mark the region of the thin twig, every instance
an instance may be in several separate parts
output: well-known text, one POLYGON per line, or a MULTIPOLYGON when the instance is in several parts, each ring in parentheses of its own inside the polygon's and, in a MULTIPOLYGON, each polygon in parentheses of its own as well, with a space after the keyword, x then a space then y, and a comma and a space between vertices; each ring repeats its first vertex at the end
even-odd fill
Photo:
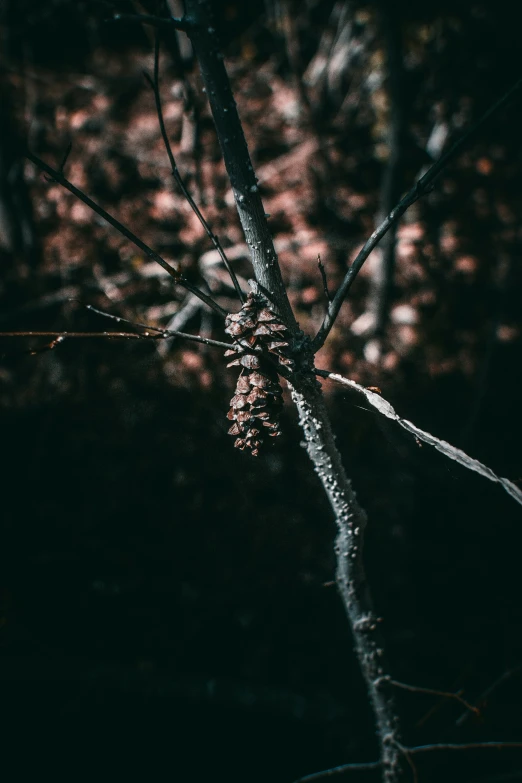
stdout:
POLYGON ((369 404, 385 417, 394 421, 416 438, 428 444, 446 456, 470 470, 475 472, 491 481, 500 484, 507 493, 522 505, 522 491, 509 479, 499 476, 487 466, 475 459, 470 457, 463 451, 419 428, 411 422, 400 417, 390 403, 384 398, 370 389, 340 375, 325 370, 315 369, 315 374, 352 388, 365 396, 369 404))
POLYGON ((208 222, 201 212, 187 188, 177 166, 165 125, 161 100, 159 82, 159 66, 160 44, 159 32, 157 30, 155 38, 154 59, 154 76, 153 80, 146 72, 145 76, 153 91, 158 119, 161 133, 170 164, 173 177, 201 224, 220 256, 231 278, 241 303, 244 303, 246 299, 241 288, 236 275, 223 249, 219 239, 212 231, 208 222))
POLYGON ((69 142, 69 143, 66 150, 59 167, 59 172, 63 175, 65 167, 71 151, 72 149, 72 142, 69 142))
POLYGON ((133 321, 101 310, 89 304, 84 305, 86 309, 96 314, 110 319, 120 323, 126 323, 135 327, 157 332, 164 335, 168 330, 160 327, 157 327, 142 323, 133 321))
MULTIPOLYGON (((149 333, 115 332, 106 331, 100 332, 47 331, 20 331, 0 332, 0 338, 33 337, 50 337, 61 338, 60 342, 66 339, 73 338, 89 338, 146 339, 151 339, 155 340, 166 339, 170 337, 180 337, 189 340, 226 349, 236 349, 234 344, 218 341, 198 335, 193 335, 183 332, 168 330, 156 330, 156 327, 145 327, 156 331, 153 335, 149 333)), ((116 318, 116 320, 126 321, 126 319, 122 319, 116 318)))
MULTIPOLYGON (((126 323, 130 325, 159 333, 157 337, 166 339, 174 337, 180 337, 194 340, 226 349, 234 349, 241 352, 250 353, 254 353, 246 340, 241 340, 236 343, 227 343, 214 340, 200 336, 189 335, 180 331, 157 327, 129 320, 122 317, 114 315, 96 308, 90 305, 85 305, 86 309, 104 317, 120 322, 126 323)), ((264 350, 262 352, 267 361, 275 368, 278 373, 287 379, 291 379, 291 372, 285 367, 280 365, 268 351, 264 350)), ((151 338, 155 335, 147 335, 151 338)))
POLYGON ((417 769, 410 754, 407 749, 403 745, 398 745, 412 772, 413 783, 418 783, 418 774, 417 769))
POLYGON ((436 163, 435 162, 383 221, 366 242, 347 272, 344 279, 329 306, 327 313, 319 330, 312 343, 314 351, 318 351, 322 346, 334 324, 346 296, 356 276, 372 251, 393 225, 397 223, 406 210, 430 189, 435 179, 447 165, 464 147, 481 127, 522 88, 522 77, 491 107, 484 114, 436 163))
POLYGON ((400 689, 415 693, 419 693, 441 697, 442 698, 453 699, 457 701, 461 704, 468 710, 478 716, 480 716, 480 710, 476 707, 470 704, 461 697, 460 693, 442 691, 418 686, 414 686, 389 678, 386 681, 391 685, 400 689))
MULTIPOLYGON (((426 752, 452 750, 496 749, 500 750, 522 748, 522 742, 474 742, 461 744, 447 743, 437 743, 426 745, 409 747, 398 744, 399 749, 407 759, 410 756, 426 752)), ((315 773, 298 779, 293 783, 309 783, 340 774, 351 771, 376 769, 382 766, 381 760, 376 762, 352 763, 342 765, 315 773)), ((409 759, 410 767, 412 763, 409 759)))
POLYGON ((184 0, 187 17, 194 21, 194 26, 188 31, 200 68, 201 75, 209 102, 225 164, 235 198, 238 213, 250 251, 256 279, 272 305, 291 329, 297 329, 297 324, 288 299, 277 257, 247 145, 221 52, 214 22, 212 4, 207 0, 184 0))
POLYGON ((329 294, 328 286, 327 277, 325 268, 321 260, 320 254, 318 254, 318 266, 322 281, 323 289, 327 302, 331 302, 330 292, 329 294))
POLYGON ((427 745, 408 747, 401 746, 401 751, 414 755, 426 752, 452 750, 496 749, 498 750, 509 749, 522 749, 522 742, 473 742, 460 744, 450 743, 436 743, 427 745))
MULTIPOLYGON (((504 672, 476 698, 477 702, 482 703, 501 685, 511 677, 519 673, 522 669, 522 665, 518 665, 504 672)), ((456 720, 456 725, 461 726, 469 716, 469 712, 465 712, 456 720)))
POLYGON ((175 282, 198 297, 210 307, 222 316, 226 315, 226 311, 222 308, 210 297, 187 281, 183 275, 175 270, 172 266, 134 234, 130 229, 116 219, 63 176, 61 172, 53 168, 28 150, 24 155, 39 168, 45 172, 53 179, 74 195, 147 255, 147 257, 159 264, 172 277, 175 282))
POLYGON ((363 771, 377 769, 382 766, 382 761, 375 761, 373 762, 349 763, 310 774, 296 780, 294 783, 310 783, 350 771, 363 771))

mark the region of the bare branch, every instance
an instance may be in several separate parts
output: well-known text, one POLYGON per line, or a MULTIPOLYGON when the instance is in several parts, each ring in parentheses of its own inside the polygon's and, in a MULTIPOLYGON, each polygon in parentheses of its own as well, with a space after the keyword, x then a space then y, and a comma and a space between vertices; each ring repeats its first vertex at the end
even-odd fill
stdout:
MULTIPOLYGON (((169 330, 159 330, 154 327, 145 327, 156 331, 152 334, 148 333, 116 332, 105 331, 101 332, 46 331, 12 331, 0 332, 0 338, 33 337, 51 337, 58 338, 58 342, 62 342, 66 339, 75 338, 94 338, 127 339, 133 340, 146 339, 158 340, 173 337, 180 337, 189 340, 226 349, 235 349, 234 344, 218 341, 198 335, 192 335, 187 333, 169 330)), ((124 322, 126 319, 115 318, 124 322)))
POLYGON ((500 484, 507 493, 522 505, 522 491, 509 479, 499 476, 487 466, 475 459, 470 457, 463 451, 419 428, 409 421, 400 417, 390 403, 380 395, 343 376, 324 370, 315 369, 315 374, 352 388, 365 396, 369 404, 373 406, 379 413, 395 422, 415 437, 431 446, 449 458, 455 461, 464 467, 475 472, 491 481, 500 484))
POLYGON ((427 745, 408 747, 401 746, 401 751, 414 755, 426 752, 452 750, 496 749, 498 750, 509 749, 522 749, 522 742, 472 742, 470 743, 457 744, 451 743, 436 743, 427 745))
POLYGON ((271 234, 268 225, 248 149, 220 49, 215 29, 212 25, 212 13, 209 0, 185 0, 186 15, 195 25, 188 30, 200 68, 228 175, 232 186, 239 216, 251 254, 251 258, 256 279, 274 308, 293 331, 298 328, 287 296, 271 234))
POLYGON ((227 312, 222 308, 210 297, 187 281, 183 275, 175 270, 172 266, 134 234, 130 229, 116 219, 63 176, 61 172, 53 168, 29 151, 25 151, 25 156, 33 163, 80 200, 112 226, 121 234, 129 240, 147 255, 147 257, 159 264, 174 280, 178 284, 195 295, 223 317, 227 312))
POLYGON ((412 772, 413 783, 418 783, 418 774, 417 769, 410 754, 405 747, 401 746, 400 745, 400 749, 410 768, 412 772))
MULTIPOLYGON (((476 701, 481 703, 488 699, 493 692, 512 677, 516 675, 522 671, 522 664, 521 664, 505 671, 477 697, 476 701)), ((461 726, 469 716, 469 712, 465 712, 456 720, 456 725, 461 726)))
MULTIPOLYGON (((129 324, 135 327, 153 331, 157 333, 156 339, 166 339, 174 337, 180 337, 190 339, 207 344, 227 349, 233 349, 247 353, 257 353, 259 349, 253 350, 248 342, 244 340, 240 340, 235 343, 225 343, 201 336, 189 335, 181 331, 157 327, 129 320, 98 309, 90 305, 84 305, 87 309, 97 314, 115 321, 129 324)), ((288 380, 292 375, 291 371, 282 365, 267 351, 263 348, 262 352, 267 361, 275 368, 277 372, 288 380)), ((154 339, 155 335, 146 335, 154 339)), ((250 281, 251 286, 255 281, 250 281)))
POLYGON ((149 75, 145 74, 154 94, 156 109, 161 133, 170 164, 173 176, 179 187, 220 256, 232 280, 240 301, 244 304, 245 298, 236 275, 223 249, 219 239, 212 231, 208 222, 204 217, 187 188, 177 166, 165 126, 159 86, 159 67, 160 45, 159 33, 156 31, 154 55, 154 78, 150 79, 149 75))
POLYGON ((450 161, 457 156, 480 128, 522 88, 522 77, 491 107, 487 111, 417 182, 383 221, 366 242, 348 270, 342 283, 329 306, 327 313, 319 330, 312 343, 314 351, 318 351, 324 343, 338 315, 344 300, 356 276, 371 253, 383 237, 400 218, 409 207, 430 190, 433 182, 450 161))
POLYGON ((480 716, 480 710, 463 699, 460 693, 442 691, 418 686, 414 686, 389 678, 388 677, 387 682, 394 687, 411 692, 435 696, 448 699, 452 699, 460 703, 468 710, 478 716, 480 716))
POLYGON ((314 783, 319 780, 347 772, 354 771, 363 771, 377 769, 382 766, 382 762, 378 761, 372 762, 350 763, 307 775, 294 781, 294 783, 314 783))
POLYGON ((167 329, 163 329, 159 327, 152 326, 138 322, 135 322, 120 316, 115 315, 99 309, 86 303, 85 308, 94 313, 101 316, 115 321, 118 323, 126 323, 137 328, 142 328, 162 334, 166 333, 167 329))
POLYGON ((327 280, 326 271, 321 259, 320 255, 318 253, 318 268, 322 279, 323 289, 327 302, 330 302, 331 300, 330 294, 328 288, 328 284, 327 280))
POLYGON ((383 780, 387 783, 399 781, 402 767, 399 748, 400 729, 393 698, 385 676, 387 665, 380 629, 380 619, 375 612, 364 567, 363 556, 364 533, 367 521, 366 514, 359 504, 350 481, 346 475, 326 411, 323 397, 313 379, 303 378, 297 374, 292 380, 292 397, 298 409, 301 426, 305 435, 308 453, 334 512, 338 529, 335 548, 337 558, 336 581, 354 638, 356 654, 365 681, 375 718, 383 769, 383 780))

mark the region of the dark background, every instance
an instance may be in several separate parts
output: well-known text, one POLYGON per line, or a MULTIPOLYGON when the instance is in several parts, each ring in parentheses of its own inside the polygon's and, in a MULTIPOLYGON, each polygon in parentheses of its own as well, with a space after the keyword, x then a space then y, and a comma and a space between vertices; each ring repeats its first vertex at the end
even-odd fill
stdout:
MULTIPOLYGON (((69 341, 52 351, 27 354, 46 342, 3 339, 0 367, 1 431, 0 676, 6 780, 139 777, 154 780, 290 781, 319 769, 376 758, 371 716, 334 579, 334 523, 301 441, 294 411, 286 405, 281 441, 256 460, 233 449, 225 416, 234 381, 217 350, 176 344, 163 356, 149 343, 69 341)), ((167 220, 151 208, 162 177, 134 162, 125 138, 142 114, 154 115, 140 71, 151 66, 150 40, 137 24, 106 24, 107 3, 39 3, 2 3, 2 119, 0 178, 9 169, 11 178, 2 191, 4 213, 27 217, 2 244, 1 329, 111 329, 67 298, 45 299, 71 286, 82 301, 143 321, 154 306, 184 299, 159 279, 126 278, 113 301, 94 282, 140 264, 97 221, 74 223, 72 200, 20 163, 23 143, 56 164, 72 136, 70 177, 158 248, 174 248, 191 279, 198 283, 198 258, 210 247, 184 213, 167 220), (107 103, 98 116, 94 99, 102 82, 107 103), (94 89, 81 85, 93 73, 94 89)), ((365 557, 393 674, 401 682, 458 692, 481 707, 481 717, 467 716, 456 702, 400 691, 397 698, 407 744, 521 740, 521 509, 500 489, 382 423, 358 397, 323 383, 344 463, 369 517, 365 557)), ((350 322, 365 309, 369 280, 362 276, 319 364, 381 388, 403 417, 463 448, 515 482, 522 477, 520 395, 521 112, 517 100, 488 125, 406 224, 423 228, 411 259, 424 271, 411 278, 406 257, 398 264, 395 301, 423 301, 411 348, 388 327, 386 361, 377 368, 364 358, 365 340, 349 333, 350 322)), ((519 76, 520 12, 502 3, 395 5, 409 66, 402 85, 409 112, 404 188, 419 173, 436 103, 457 133, 459 111, 469 124, 519 76)), ((382 50, 379 6, 353 4, 354 31, 365 45, 335 92, 310 93, 316 115, 296 128, 296 139, 328 138, 336 176, 314 158, 305 225, 328 244, 331 287, 340 280, 348 256, 371 231, 385 162, 376 152, 384 122, 364 85, 382 50), (347 218, 343 210, 345 183, 360 197, 347 218), (342 114, 343 98, 360 87, 359 101, 342 114)), ((296 87, 275 2, 217 5, 228 61, 256 164, 277 159, 294 144, 256 79, 263 72, 276 90, 296 87)), ((420 782, 522 780, 519 750, 430 753, 416 759, 420 782)), ((195 114, 201 127, 198 149, 206 191, 189 159, 184 166, 227 246, 240 241, 232 208, 203 96, 197 93, 195 114)), ((302 327, 313 333, 321 319, 321 284, 311 262, 282 254, 283 272, 302 327)), ((292 5, 303 71, 315 55, 335 4, 314 2, 292 5)), ((303 171, 263 192, 267 203, 288 192, 286 207, 274 219, 275 236, 294 233, 303 171)), ((223 339, 222 326, 199 315, 187 327, 223 339)), ((181 79, 181 63, 166 58, 164 84, 181 79)), ((238 308, 228 287, 212 288, 227 310, 238 308)), ((187 82, 198 85, 189 63, 187 82)))

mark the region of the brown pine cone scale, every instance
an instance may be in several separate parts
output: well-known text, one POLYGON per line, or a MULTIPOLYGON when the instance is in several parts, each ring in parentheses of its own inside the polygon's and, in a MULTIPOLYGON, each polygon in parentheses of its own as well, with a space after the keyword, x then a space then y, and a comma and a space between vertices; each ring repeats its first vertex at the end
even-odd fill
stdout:
POLYGON ((279 414, 283 404, 282 391, 276 367, 263 355, 263 351, 268 351, 284 366, 293 368, 293 361, 284 351, 289 347, 287 328, 270 308, 265 297, 252 291, 238 313, 227 315, 225 332, 231 336, 238 347, 239 351, 227 350, 225 357, 235 356, 226 367, 239 366, 241 370, 226 418, 233 422, 228 433, 236 437, 234 445, 241 450, 249 449, 256 457, 263 442, 263 434, 273 437, 280 436, 279 414))

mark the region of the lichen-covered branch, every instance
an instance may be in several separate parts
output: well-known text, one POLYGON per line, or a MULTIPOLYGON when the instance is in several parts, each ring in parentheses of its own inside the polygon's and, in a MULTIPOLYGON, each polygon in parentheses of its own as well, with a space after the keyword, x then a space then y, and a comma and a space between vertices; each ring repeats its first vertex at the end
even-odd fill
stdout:
POLYGON ((312 379, 305 377, 295 377, 292 388, 292 396, 299 413, 300 423, 305 435, 308 453, 334 512, 338 530, 336 541, 337 571, 337 583, 353 634, 356 654, 365 680, 375 716, 384 780, 388 783, 399 780, 402 766, 402 756, 400 750, 400 733, 396 710, 384 673, 387 669, 379 625, 380 619, 375 613, 362 559, 364 532, 367 520, 366 515, 358 502, 350 481, 346 475, 335 441, 321 391, 312 379))

